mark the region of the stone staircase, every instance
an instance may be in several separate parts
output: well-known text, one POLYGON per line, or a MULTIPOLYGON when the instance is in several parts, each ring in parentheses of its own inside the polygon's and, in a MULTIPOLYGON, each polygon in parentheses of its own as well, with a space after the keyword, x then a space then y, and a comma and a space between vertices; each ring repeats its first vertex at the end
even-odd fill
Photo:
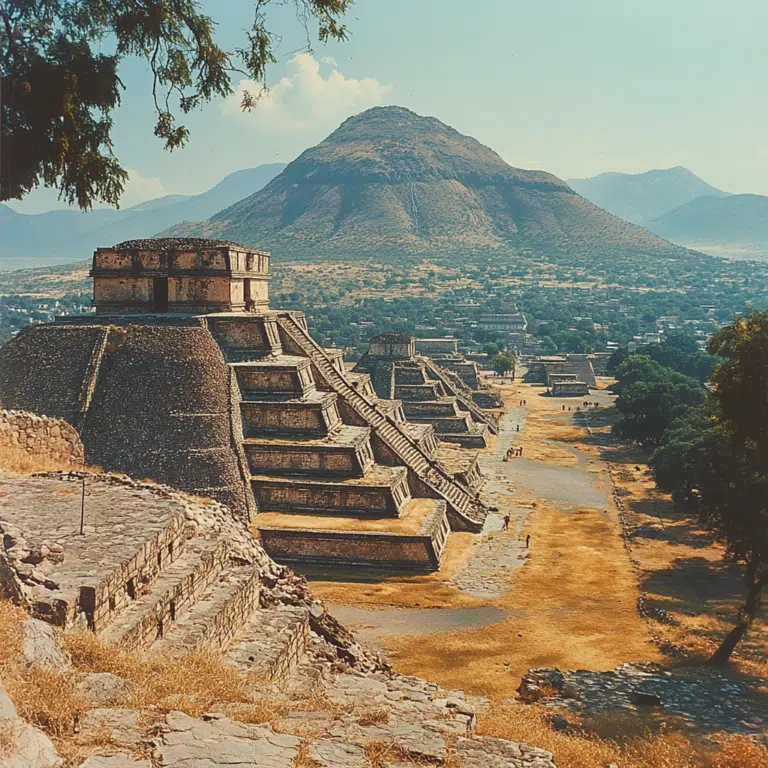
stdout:
POLYGON ((487 413, 472 400, 471 391, 466 393, 452 381, 448 371, 444 371, 433 361, 427 357, 422 357, 421 359, 429 373, 435 380, 440 382, 446 393, 455 398, 462 410, 470 413, 475 422, 487 425, 492 434, 499 434, 498 420, 491 414, 487 413))
POLYGON ((362 393, 338 368, 325 354, 323 349, 314 341, 294 313, 280 312, 276 317, 286 346, 292 354, 300 353, 309 358, 321 382, 336 391, 344 402, 345 406, 371 427, 375 434, 402 464, 406 465, 415 483, 427 492, 445 500, 449 508, 452 529, 481 531, 485 511, 481 504, 444 469, 433 457, 429 456, 396 420, 385 415, 372 399, 362 393))
MULTIPOLYGON (((258 568, 232 559, 230 542, 224 538, 193 537, 184 541, 175 536, 176 547, 164 557, 149 558, 129 582, 121 585, 124 568, 107 575, 102 582, 106 587, 97 591, 103 598, 105 606, 97 603, 94 607, 102 617, 98 639, 133 650, 150 650, 178 658, 192 651, 209 649, 225 652, 225 658, 261 682, 278 683, 287 679, 304 657, 309 638, 309 610, 303 607, 273 606, 267 608, 260 606, 261 582, 258 568), (125 589, 125 600, 118 600, 114 594, 122 585, 125 589)), ((138 554, 131 559, 141 561, 144 555, 138 554)))

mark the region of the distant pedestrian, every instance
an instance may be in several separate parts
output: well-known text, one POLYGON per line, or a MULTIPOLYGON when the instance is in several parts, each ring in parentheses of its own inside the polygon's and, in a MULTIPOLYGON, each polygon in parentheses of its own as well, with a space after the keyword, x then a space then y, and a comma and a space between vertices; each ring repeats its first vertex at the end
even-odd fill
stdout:
POLYGON ((519 432, 520 431, 520 427, 518 424, 516 427, 516 432, 519 432))
POLYGON ((503 525, 502 530, 506 531, 509 527, 510 518, 510 514, 507 512, 504 516, 503 521, 503 525))
POLYGON ((523 449, 522 445, 519 449, 519 454, 522 458, 523 453, 523 449))
POLYGON ((530 544, 530 535, 529 533, 526 537, 526 549, 528 549, 530 544))

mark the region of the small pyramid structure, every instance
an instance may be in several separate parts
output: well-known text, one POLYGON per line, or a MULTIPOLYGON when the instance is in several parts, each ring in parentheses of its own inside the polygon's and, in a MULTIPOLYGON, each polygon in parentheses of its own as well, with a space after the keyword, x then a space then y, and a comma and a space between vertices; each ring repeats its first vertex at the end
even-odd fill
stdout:
POLYGON ((255 524, 265 549, 278 561, 303 564, 375 566, 405 570, 437 570, 449 530, 480 531, 486 512, 465 472, 456 476, 439 460, 436 433, 429 419, 409 422, 394 390, 382 398, 370 376, 346 373, 340 351, 322 349, 310 335, 303 313, 269 308, 269 254, 224 240, 166 238, 132 241, 95 251, 93 264, 95 315, 62 318, 51 324, 30 326, 0 349, 0 406, 63 418, 80 432, 88 463, 152 480, 227 504, 243 520, 255 524))

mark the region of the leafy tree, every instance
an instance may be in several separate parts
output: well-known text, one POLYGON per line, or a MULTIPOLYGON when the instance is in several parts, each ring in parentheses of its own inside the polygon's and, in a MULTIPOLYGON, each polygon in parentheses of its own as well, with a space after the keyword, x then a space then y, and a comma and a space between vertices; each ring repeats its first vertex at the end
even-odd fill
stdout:
POLYGON ((508 352, 501 352, 492 357, 489 361, 489 367, 501 376, 506 375, 510 370, 514 372, 516 361, 515 357, 508 352))
POLYGON ((768 312, 760 312, 737 320, 714 335, 708 345, 709 352, 724 359, 713 374, 715 414, 728 438, 728 448, 723 457, 722 487, 704 498, 702 513, 711 529, 725 544, 730 559, 743 564, 747 596, 736 627, 725 639, 711 660, 715 663, 725 663, 739 641, 747 631, 759 609, 762 589, 768 578, 768 312))
POLYGON ((557 353, 558 349, 557 345, 549 335, 547 335, 542 338, 541 350, 542 354, 552 354, 557 353))
POLYGON ((491 358, 503 351, 503 347, 498 344, 494 342, 488 342, 483 347, 483 352, 488 355, 489 358, 491 358))
POLYGON ((652 360, 646 355, 631 355, 616 369, 617 383, 613 388, 619 395, 615 404, 623 419, 616 424, 616 432, 627 439, 635 440, 647 446, 655 446, 660 443, 665 432, 674 420, 684 415, 688 410, 701 404, 705 396, 705 392, 698 382, 652 360))
MULTIPOLYGON (((59 187, 60 197, 85 209, 100 201, 117 205, 128 175, 112 152, 112 112, 119 104, 123 85, 118 73, 121 63, 128 57, 144 58, 152 74, 151 98, 156 114, 155 134, 169 151, 186 145, 190 130, 177 122, 177 113, 185 114, 214 98, 232 93, 231 75, 238 72, 258 83, 259 93, 245 93, 241 107, 249 110, 264 91, 268 66, 276 61, 273 48, 274 36, 267 27, 266 8, 271 0, 254 0, 254 21, 242 47, 228 53, 216 43, 214 21, 202 13, 197 0, 0 0, 0 93, 2 136, 0 159, 0 201, 23 196, 40 184, 59 187)), ((308 24, 315 22, 319 41, 345 40, 348 29, 340 22, 353 0, 293 0, 297 16, 309 35, 308 24)))

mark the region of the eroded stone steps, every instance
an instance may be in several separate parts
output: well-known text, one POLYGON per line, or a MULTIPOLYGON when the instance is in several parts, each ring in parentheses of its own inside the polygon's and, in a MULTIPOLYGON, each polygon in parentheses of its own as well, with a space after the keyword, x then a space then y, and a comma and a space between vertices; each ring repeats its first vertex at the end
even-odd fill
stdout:
POLYGON ((342 424, 337 405, 338 396, 334 393, 313 391, 304 397, 285 399, 281 398, 269 399, 263 397, 256 399, 242 399, 241 406, 244 433, 246 437, 257 437, 268 434, 325 436, 342 424))
POLYGON ((244 399, 254 399, 263 396, 290 398, 299 398, 315 391, 316 387, 311 368, 311 364, 308 358, 292 355, 281 354, 255 361, 233 362, 229 365, 235 373, 244 399))
POLYGON ((309 627, 309 609, 301 607, 282 606, 266 609, 259 609, 253 612, 234 638, 225 656, 226 660, 235 665, 255 682, 264 683, 281 683, 286 681, 304 657, 310 636, 309 627))
POLYGON ((149 585, 116 616, 99 636, 104 642, 117 643, 129 648, 146 648, 165 633, 176 620, 197 601, 216 580, 227 558, 228 546, 226 542, 194 538, 184 542, 184 548, 175 560, 164 568, 156 579, 149 585))
POLYGON ((307 331, 304 321, 286 312, 277 313, 277 320, 284 349, 305 355, 311 359, 318 374, 316 381, 331 387, 343 398, 345 407, 355 412, 357 416, 374 429, 378 438, 390 448, 410 469, 421 483, 425 484, 449 503, 453 527, 458 530, 481 531, 487 510, 443 469, 432 457, 427 454, 379 409, 357 391, 347 378, 336 370, 307 331))
POLYGON ((410 402, 403 403, 403 410, 407 418, 411 419, 415 417, 438 417, 442 418, 459 417, 466 417, 468 414, 459 409, 457 400, 455 398, 445 397, 437 400, 410 402))
POLYGON ((152 644, 151 649, 177 658, 193 650, 209 648, 226 649, 235 635, 259 604, 260 582, 258 569, 252 566, 230 566, 221 572, 196 603, 173 623, 163 635, 152 644))
POLYGON ((341 425, 329 435, 320 437, 276 437, 246 438, 243 443, 250 470, 253 474, 283 474, 310 473, 345 477, 352 476, 362 477, 374 462, 370 439, 371 428, 346 425, 341 425))
POLYGON ((400 466, 372 465, 363 477, 333 478, 315 478, 298 475, 290 476, 263 474, 252 476, 252 486, 261 512, 274 512, 278 511, 312 513, 323 515, 348 515, 358 517, 398 517, 404 504, 410 500, 410 492, 407 479, 407 468, 400 466))

